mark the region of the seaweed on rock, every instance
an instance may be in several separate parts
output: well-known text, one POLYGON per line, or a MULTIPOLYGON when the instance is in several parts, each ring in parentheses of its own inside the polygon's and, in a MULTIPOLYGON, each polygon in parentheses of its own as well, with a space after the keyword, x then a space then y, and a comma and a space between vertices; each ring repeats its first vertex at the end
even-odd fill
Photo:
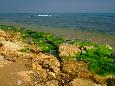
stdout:
POLYGON ((81 53, 76 55, 76 59, 79 61, 83 61, 87 63, 90 71, 93 73, 95 73, 102 76, 106 75, 110 75, 115 74, 115 69, 114 71, 115 64, 114 60, 112 58, 112 48, 108 45, 101 44, 97 44, 92 42, 81 42, 77 41, 72 44, 79 45, 80 45, 81 49, 82 47, 82 51, 81 53), (87 47, 88 45, 88 49, 87 47))
MULTIPOLYGON (((80 48, 80 52, 75 54, 75 57, 77 61, 83 61, 88 64, 88 67, 91 72, 99 75, 111 75, 115 74, 115 61, 113 57, 112 56, 112 48, 108 45, 101 44, 97 44, 93 42, 83 41, 84 42, 77 40, 73 40, 75 41, 69 41, 68 45, 69 44, 76 45, 79 51, 80 48)), ((39 48, 44 52, 47 53, 45 52, 51 53, 54 49, 55 53, 56 51, 57 57, 62 58, 60 57, 59 56, 59 45, 63 43, 64 43, 64 39, 60 37, 57 37, 50 33, 40 32, 36 32, 31 30, 21 29, 23 28, 18 28, 11 26, 0 25, 0 29, 7 30, 11 30, 16 31, 21 33, 21 37, 23 38, 26 43, 30 43, 37 46, 39 48)), ((29 49, 24 49, 21 51, 27 52, 28 50, 29 49)))

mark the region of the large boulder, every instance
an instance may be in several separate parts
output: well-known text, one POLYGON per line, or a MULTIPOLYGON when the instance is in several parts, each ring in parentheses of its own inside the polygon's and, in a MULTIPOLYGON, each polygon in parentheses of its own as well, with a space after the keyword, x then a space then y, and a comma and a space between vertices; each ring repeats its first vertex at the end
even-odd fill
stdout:
POLYGON ((33 58, 33 63, 41 64, 42 68, 47 69, 48 69, 53 72, 56 73, 58 73, 60 70, 60 63, 57 59, 57 58, 52 55, 48 55, 40 53, 39 54, 37 57, 38 58, 33 58))

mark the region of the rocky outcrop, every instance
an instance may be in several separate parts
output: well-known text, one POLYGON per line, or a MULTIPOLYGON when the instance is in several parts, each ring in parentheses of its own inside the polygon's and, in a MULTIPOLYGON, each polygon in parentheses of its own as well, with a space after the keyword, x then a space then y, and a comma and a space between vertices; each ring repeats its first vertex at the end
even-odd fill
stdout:
POLYGON ((46 55, 41 53, 35 58, 33 58, 32 63, 32 67, 37 73, 40 78, 40 82, 42 80, 47 80, 49 76, 49 81, 51 77, 52 80, 52 78, 56 78, 56 73, 57 75, 60 71, 60 62, 56 59, 57 58, 51 55, 46 55))
POLYGON ((4 31, 0 29, 0 37, 6 38, 8 36, 5 31, 4 31))
MULTIPOLYGON (((36 86, 101 86, 102 82, 106 83, 106 80, 91 74, 88 70, 88 68, 87 64, 81 61, 76 61, 76 58, 74 58, 76 55, 82 52, 82 54, 85 49, 90 49, 95 47, 90 46, 90 47, 87 46, 83 47, 83 49, 78 46, 72 44, 64 43, 60 45, 59 46, 59 58, 62 60, 59 60, 54 56, 48 53, 43 53, 42 50, 39 49, 38 46, 23 42, 20 38, 20 33, 5 32, 5 31, 0 30, 0 66, 13 62, 20 62, 18 63, 23 64, 24 67, 28 69, 28 70, 21 71, 17 73, 16 73, 20 78, 21 79, 16 82, 20 85, 24 80, 25 84, 27 82, 33 82, 28 85, 27 84, 24 86, 31 86, 29 85, 36 86), (99 84, 96 84, 97 83, 99 84)), ((104 86, 106 86, 105 84, 104 86)))
POLYGON ((67 74, 76 76, 82 78, 89 78, 90 74, 88 70, 87 64, 83 63, 85 62, 80 62, 74 61, 68 60, 70 61, 65 61, 61 64, 62 68, 62 71, 67 74))
POLYGON ((9 41, 2 41, 0 42, 2 45, 1 49, 2 48, 4 51, 6 48, 6 51, 17 51, 23 48, 23 46, 19 45, 21 44, 11 42, 9 41))
POLYGON ((51 81, 47 81, 46 83, 41 83, 34 85, 37 86, 59 86, 58 82, 59 83, 57 80, 49 80, 51 81))
POLYGON ((59 56, 62 57, 75 57, 75 55, 81 52, 81 49, 80 51, 79 46, 74 45, 66 43, 64 43, 60 45, 59 48, 59 56))

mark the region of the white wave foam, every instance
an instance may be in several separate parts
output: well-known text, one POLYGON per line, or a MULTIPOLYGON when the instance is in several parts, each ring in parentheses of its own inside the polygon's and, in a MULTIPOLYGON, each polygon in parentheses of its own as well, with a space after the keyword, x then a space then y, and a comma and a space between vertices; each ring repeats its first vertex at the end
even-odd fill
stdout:
POLYGON ((53 15, 49 15, 45 14, 46 15, 37 15, 40 16, 51 16, 53 15))

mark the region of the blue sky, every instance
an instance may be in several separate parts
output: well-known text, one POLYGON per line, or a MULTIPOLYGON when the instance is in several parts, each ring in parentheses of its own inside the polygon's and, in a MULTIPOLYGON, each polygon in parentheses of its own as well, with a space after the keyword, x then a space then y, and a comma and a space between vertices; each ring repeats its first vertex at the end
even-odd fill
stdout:
POLYGON ((41 12, 45 13, 45 12, 49 13, 50 12, 55 13, 53 12, 60 13, 80 13, 78 12, 83 13, 87 13, 92 12, 90 13, 98 12, 102 12, 100 13, 107 12, 115 12, 115 0, 0 0, 0 10, 1 14, 3 12, 10 13, 14 12, 12 13, 21 12, 26 12, 24 13, 31 12, 37 13, 41 12))

